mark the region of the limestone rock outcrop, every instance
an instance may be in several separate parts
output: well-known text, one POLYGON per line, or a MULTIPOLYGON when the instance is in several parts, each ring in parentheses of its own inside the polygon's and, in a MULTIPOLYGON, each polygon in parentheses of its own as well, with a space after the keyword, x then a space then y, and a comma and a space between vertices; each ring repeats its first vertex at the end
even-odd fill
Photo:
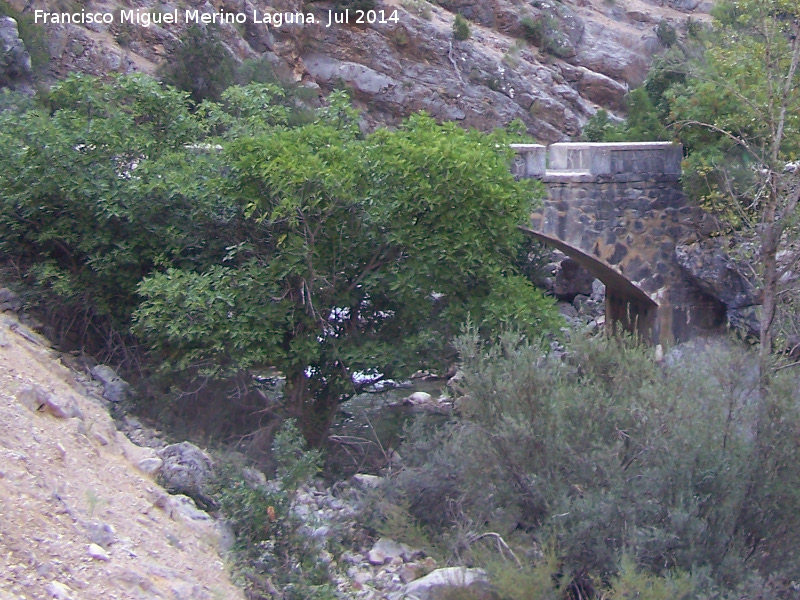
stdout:
POLYGON ((0 16, 0 87, 7 86, 11 88, 30 93, 33 75, 30 55, 19 35, 17 22, 12 17, 0 16))
MULTIPOLYGON (((308 88, 311 103, 334 88, 350 88, 363 115, 363 127, 370 129, 382 124, 394 126, 411 113, 424 110, 440 121, 451 120, 486 132, 520 120, 531 135, 544 142, 564 141, 578 135, 589 117, 600 107, 618 113, 624 110, 627 89, 642 82, 655 52, 661 50, 654 25, 665 20, 680 31, 689 17, 701 21, 708 18, 705 4, 690 9, 684 0, 657 6, 638 0, 628 0, 624 8, 599 0, 533 0, 529 3, 515 3, 508 0, 444 0, 436 5, 425 0, 377 0, 376 9, 391 20, 327 26, 332 5, 320 3, 302 5, 294 0, 221 0, 217 3, 190 2, 191 7, 210 14, 222 10, 247 16, 243 25, 221 24, 219 33, 226 48, 238 61, 255 59, 279 81, 308 88), (277 27, 254 23, 253 13, 312 10, 316 22, 277 27), (452 39, 452 23, 457 12, 471 20, 471 37, 463 42, 452 39)), ((154 73, 177 49, 187 23, 152 25, 121 24, 117 16, 112 24, 51 24, 46 25, 51 77, 61 77, 74 70, 101 75, 139 71, 154 73)), ((121 8, 182 12, 187 6, 172 0, 165 2, 123 0, 121 8)), ((55 0, 10 0, 15 10, 55 9, 55 0)), ((86 0, 86 10, 108 10, 102 0, 86 0)), ((4 47, 18 49, 17 37, 3 32, 4 47)), ((25 57, 14 49, 16 71, 24 71, 25 57)))

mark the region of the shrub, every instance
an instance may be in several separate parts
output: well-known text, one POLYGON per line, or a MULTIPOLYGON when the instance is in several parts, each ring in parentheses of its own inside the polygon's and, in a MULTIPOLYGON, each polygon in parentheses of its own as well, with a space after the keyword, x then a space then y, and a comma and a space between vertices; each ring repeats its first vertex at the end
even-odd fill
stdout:
POLYGON ((536 19, 530 16, 526 16, 521 19, 521 25, 523 29, 525 39, 536 46, 543 47, 545 40, 545 27, 544 20, 540 18, 536 19))
POLYGON ((461 41, 464 41, 470 38, 471 34, 469 23, 463 15, 457 14, 454 21, 452 30, 454 39, 461 41))
POLYGON ((273 442, 273 451, 278 467, 276 478, 265 485, 247 480, 243 473, 243 465, 231 457, 220 470, 214 485, 220 509, 235 535, 234 557, 236 574, 245 580, 245 588, 252 594, 267 593, 275 585, 282 589, 287 600, 330 599, 335 597, 326 567, 319 560, 320 547, 300 531, 301 522, 291 511, 291 505, 299 487, 318 471, 321 461, 319 451, 305 451, 302 437, 292 421, 287 421, 273 442))
POLYGON ((218 29, 210 26, 204 29, 194 24, 184 32, 171 60, 162 68, 161 75, 164 82, 190 93, 192 100, 198 103, 206 99, 218 101, 225 90, 234 83, 236 66, 236 61, 221 41, 218 29))
MULTIPOLYGON (((591 587, 613 588, 615 597, 697 597, 694 592, 716 588, 732 590, 750 580, 791 581, 800 575, 795 549, 800 538, 800 499, 790 491, 800 486, 796 430, 800 430, 800 411, 790 389, 797 382, 788 377, 774 381, 767 398, 756 395, 755 358, 744 350, 714 351, 665 368, 655 364, 650 351, 628 341, 585 340, 570 349, 566 362, 551 359, 539 344, 505 333, 495 345, 480 344, 472 333, 459 342, 465 377, 459 385, 463 418, 400 449, 408 468, 394 478, 395 493, 410 498, 409 513, 418 521, 452 538, 460 530, 506 532, 509 545, 536 565, 535 539, 558 551, 559 583, 586 597, 591 587), (694 580, 677 572, 696 574, 694 580)), ((473 562, 481 558, 473 551, 462 551, 457 556, 473 562)))
POLYGON ((656 30, 657 38, 661 45, 668 48, 675 44, 677 41, 677 33, 674 27, 666 21, 663 20, 658 23, 656 30))
POLYGON ((688 16, 685 23, 687 35, 688 36, 693 39, 698 40, 701 38, 703 31, 703 27, 702 23, 688 16))

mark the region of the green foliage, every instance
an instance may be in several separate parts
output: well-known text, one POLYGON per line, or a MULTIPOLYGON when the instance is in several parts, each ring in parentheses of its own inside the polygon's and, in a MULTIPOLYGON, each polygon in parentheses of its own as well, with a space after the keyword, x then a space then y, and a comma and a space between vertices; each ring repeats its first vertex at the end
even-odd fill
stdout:
POLYGON ((219 103, 207 101, 188 111, 187 95, 142 76, 100 80, 73 76, 53 88, 48 111, 33 110, 3 117, 0 139, 7 150, 0 158, 0 246, 42 291, 42 303, 64 317, 64 324, 122 347, 134 318, 136 335, 148 345, 154 363, 187 377, 238 377, 250 370, 276 365, 288 378, 285 401, 310 441, 321 442, 339 402, 359 391, 351 376, 358 371, 374 377, 404 377, 421 367, 443 368, 454 355, 449 343, 461 322, 470 317, 487 331, 508 320, 529 331, 556 326, 550 303, 514 269, 523 235, 518 231, 542 187, 514 180, 509 171, 508 137, 503 131, 487 137, 417 115, 395 132, 379 131, 365 138, 346 96, 335 93, 313 123, 290 130, 283 91, 267 83, 225 90, 219 103))
POLYGON ((605 109, 599 109, 595 114, 591 116, 583 128, 581 136, 583 140, 591 142, 601 142, 610 141, 608 138, 616 133, 617 127, 610 121, 608 113, 605 109))
POLYGON ((670 48, 677 43, 677 33, 674 27, 668 22, 664 20, 660 20, 656 28, 656 33, 659 43, 666 48, 670 48))
POLYGON ((242 466, 231 460, 221 468, 214 484, 215 492, 221 511, 236 537, 234 550, 235 574, 243 579, 244 587, 252 593, 270 593, 267 581, 285 591, 285 598, 295 600, 321 600, 334 598, 334 587, 324 566, 318 562, 320 548, 299 530, 302 523, 292 514, 291 507, 299 486, 308 481, 319 469, 322 460, 319 451, 305 451, 302 437, 293 422, 287 420, 274 440, 273 451, 278 467, 276 478, 265 485, 249 482, 242 472, 242 466))
POLYGON ((459 41, 464 41, 470 38, 471 34, 469 23, 461 14, 456 14, 452 28, 453 38, 459 41))
POLYGON ((525 39, 537 46, 541 47, 545 45, 546 36, 545 23, 544 18, 535 19, 529 15, 522 18, 520 22, 523 29, 525 39))
POLYGON ((574 55, 574 49, 563 30, 559 17, 563 15, 563 6, 537 2, 533 5, 545 12, 536 18, 529 15, 524 16, 520 21, 524 38, 544 51, 559 58, 567 58, 574 55))
POLYGON ((164 82, 188 92, 194 102, 199 103, 206 99, 219 102, 223 92, 235 81, 236 61, 221 41, 218 29, 210 26, 203 28, 194 24, 184 32, 171 59, 161 70, 161 76, 164 82))
POLYGON ((792 40, 796 37, 789 15, 797 8, 774 0, 749 0, 745 2, 716 4, 713 13, 717 19, 714 30, 706 38, 702 61, 687 62, 686 58, 670 60, 671 65, 658 69, 667 76, 654 79, 660 94, 668 103, 669 119, 674 123, 704 123, 710 127, 680 127, 680 138, 690 152, 684 167, 686 190, 706 207, 729 219, 736 228, 756 218, 759 202, 753 202, 758 178, 753 165, 770 163, 769 147, 776 134, 781 110, 789 116, 783 127, 780 159, 783 163, 798 157, 800 145, 800 120, 797 116, 800 103, 796 81, 791 83, 792 92, 785 97, 786 107, 782 109, 778 91, 789 72, 792 40))
POLYGON ((510 177, 505 152, 498 153, 495 139, 449 126, 439 126, 427 117, 414 117, 397 132, 380 131, 362 140, 348 111, 335 97, 319 123, 260 137, 238 139, 227 146, 223 159, 232 166, 226 193, 250 214, 259 232, 229 263, 203 273, 172 270, 145 279, 138 291, 145 299, 137 314, 137 331, 165 356, 176 357, 175 368, 204 365, 216 374, 272 363, 287 375, 287 400, 300 417, 308 440, 320 442, 340 401, 358 391, 350 377, 353 372, 373 373, 377 365, 384 377, 404 377, 423 365, 441 365, 448 357, 447 345, 457 327, 470 315, 488 329, 509 319, 533 330, 552 324, 544 298, 512 270, 520 237, 514 224, 523 222, 529 208, 531 189, 510 177))
MULTIPOLYGON (((605 588, 612 598, 696 598, 705 593, 731 591, 752 581, 792 581, 799 575, 796 549, 800 528, 800 499, 794 491, 800 486, 796 433, 800 418, 790 376, 775 380, 761 407, 758 402, 757 357, 742 350, 714 351, 666 367, 655 364, 650 351, 623 341, 584 340, 570 349, 566 362, 549 358, 539 344, 505 333, 496 345, 483 345, 473 333, 459 341, 465 378, 459 383, 463 419, 435 431, 426 438, 411 437, 401 450, 407 469, 396 476, 388 497, 410 498, 409 513, 420 523, 447 537, 460 530, 508 532, 506 539, 519 557, 532 553, 532 538, 556 554, 544 563, 558 566, 551 585, 583 590, 605 588)), ((546 576, 525 583, 524 571, 508 585, 507 598, 540 597, 521 590, 547 581, 546 576)), ((476 549, 460 550, 461 559, 479 563, 485 559, 476 549)), ((498 579, 514 570, 512 561, 496 571, 498 579)))
POLYGON ((690 17, 687 18, 685 23, 687 35, 690 39, 700 40, 704 30, 702 23, 690 17))
POLYGON ((601 109, 590 118, 583 130, 582 137, 588 141, 597 142, 640 141, 650 141, 668 139, 667 131, 660 121, 656 110, 645 87, 640 87, 631 91, 626 98, 628 107, 628 117, 623 124, 612 122, 605 110, 601 109))
POLYGON ((671 88, 667 94, 671 110, 670 117, 681 126, 681 137, 691 153, 685 164, 695 176, 687 181, 689 191, 745 236, 757 241, 758 259, 755 273, 762 296, 760 322, 761 368, 764 375, 770 367, 769 353, 773 351, 777 323, 784 320, 780 313, 792 311, 791 293, 797 294, 797 284, 783 277, 784 267, 779 263, 795 261, 797 240, 798 174, 795 162, 800 154, 800 73, 800 7, 795 3, 778 0, 744 0, 730 5, 723 4, 716 13, 719 19, 708 41, 702 61, 692 66, 684 84, 671 88))
POLYGON ((64 335, 83 330, 83 337, 71 341, 86 344, 85 334, 99 327, 103 338, 117 343, 129 326, 130 314, 136 304, 135 289, 142 277, 152 269, 165 263, 202 264, 213 252, 225 253, 213 236, 228 218, 220 210, 219 199, 201 193, 216 168, 213 155, 195 155, 184 146, 202 137, 204 128, 186 109, 183 93, 164 89, 154 80, 140 76, 112 78, 106 83, 82 76, 73 76, 55 85, 48 98, 49 110, 33 109, 18 115, 1 115, 3 152, 1 158, 0 247, 41 290, 40 307, 63 319, 64 335))
POLYGON ((512 562, 494 557, 489 564, 489 571, 492 577, 492 582, 503 599, 510 600, 558 600, 563 597, 564 590, 557 584, 560 572, 559 560, 555 552, 548 550, 535 564, 522 569, 512 562))

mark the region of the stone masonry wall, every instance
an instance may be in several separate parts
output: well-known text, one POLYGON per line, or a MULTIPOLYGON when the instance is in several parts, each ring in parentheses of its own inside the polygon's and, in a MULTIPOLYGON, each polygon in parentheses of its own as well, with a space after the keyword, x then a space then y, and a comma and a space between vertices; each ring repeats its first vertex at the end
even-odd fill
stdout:
POLYGON ((724 321, 724 306, 707 296, 686 278, 676 259, 676 245, 691 243, 707 237, 718 228, 712 217, 699 208, 687 205, 680 183, 680 146, 667 143, 638 144, 553 144, 545 155, 545 147, 530 145, 516 147, 519 157, 514 169, 517 177, 540 177, 548 189, 548 197, 541 209, 531 215, 531 232, 569 255, 607 285, 607 321, 621 321, 626 328, 635 328, 655 341, 671 341, 690 338, 699 331, 719 327, 724 321), (547 163, 560 169, 541 172, 542 165, 547 163))

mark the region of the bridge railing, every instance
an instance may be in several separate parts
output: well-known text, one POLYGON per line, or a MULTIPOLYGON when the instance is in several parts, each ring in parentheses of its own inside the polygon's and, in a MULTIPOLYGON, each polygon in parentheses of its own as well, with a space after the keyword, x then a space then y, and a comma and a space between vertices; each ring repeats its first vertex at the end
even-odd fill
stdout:
POLYGON ((546 146, 535 144, 511 144, 517 155, 512 166, 512 172, 516 178, 534 178, 574 176, 603 176, 618 179, 641 178, 651 176, 678 178, 681 172, 682 146, 671 142, 621 142, 619 143, 557 143, 546 146))

